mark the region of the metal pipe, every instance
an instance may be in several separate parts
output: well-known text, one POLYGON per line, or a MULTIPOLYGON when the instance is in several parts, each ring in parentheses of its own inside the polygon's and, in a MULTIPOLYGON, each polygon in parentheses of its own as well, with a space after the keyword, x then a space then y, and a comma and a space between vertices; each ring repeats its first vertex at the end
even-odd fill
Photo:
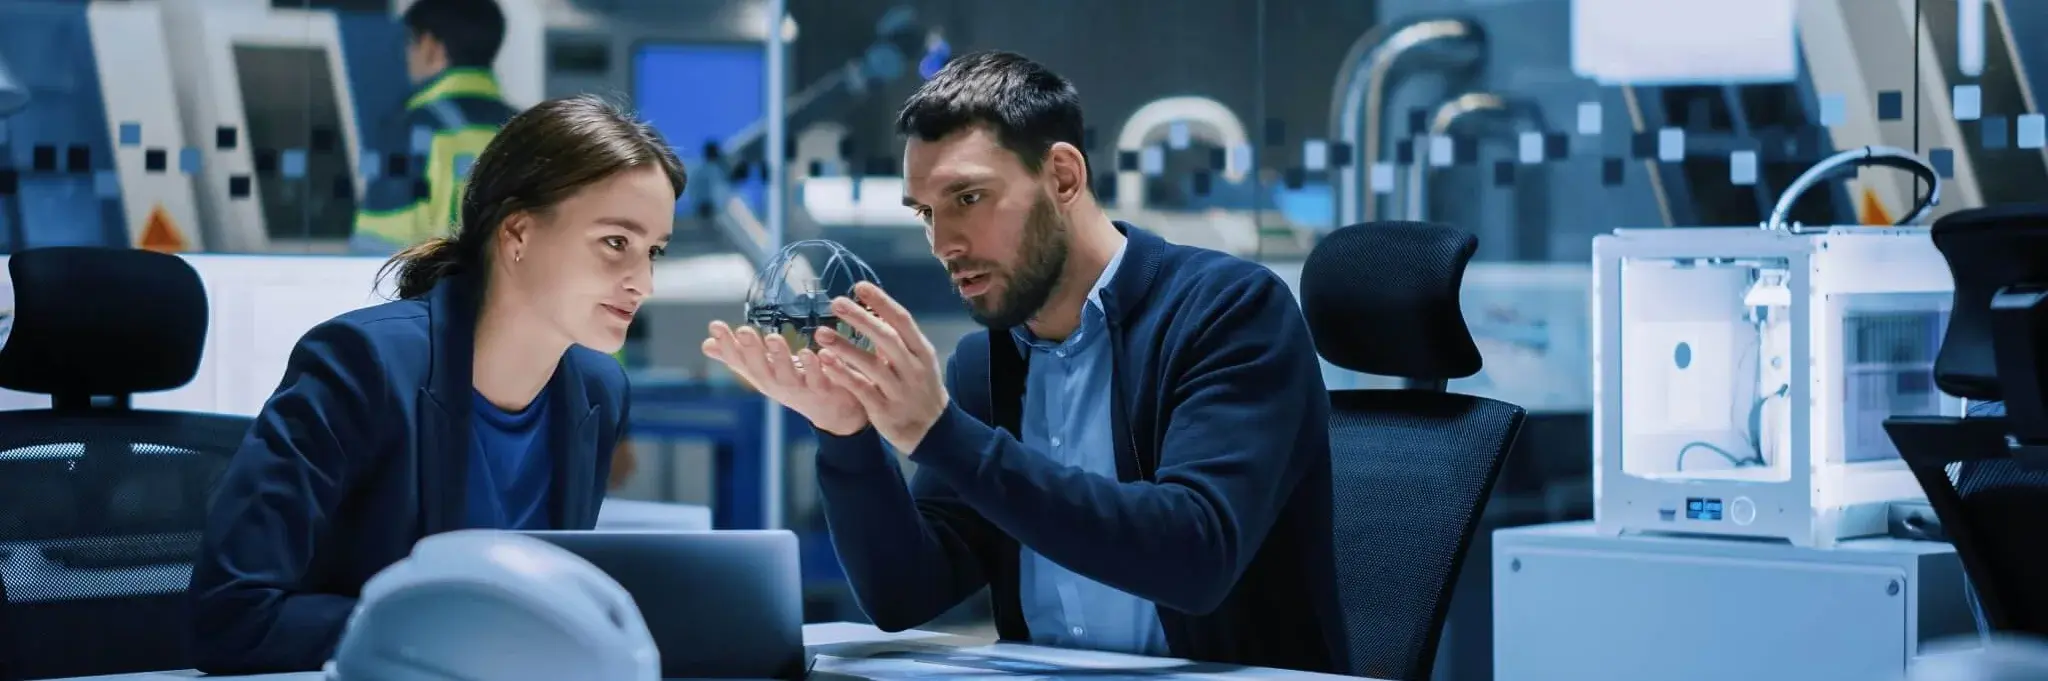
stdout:
MULTIPOLYGON (((1383 35, 1379 29, 1369 32, 1354 43, 1346 57, 1334 89, 1332 138, 1359 150, 1356 161, 1339 169, 1333 193, 1336 221, 1334 226, 1343 226, 1376 217, 1376 198, 1365 186, 1361 170, 1380 160, 1384 99, 1395 66, 1404 62, 1403 57, 1419 47, 1451 41, 1468 42, 1476 49, 1482 34, 1474 23, 1460 19, 1430 19, 1410 23, 1383 35)), ((1480 56, 1478 49, 1459 54, 1455 62, 1462 66, 1476 63, 1480 56)))
MULTIPOLYGON (((765 192, 767 252, 773 254, 781 250, 786 219, 787 176, 784 150, 787 146, 786 103, 786 48, 783 31, 786 20, 785 0, 768 0, 767 17, 769 24, 766 43, 765 122, 765 147, 764 160, 767 173, 765 192)), ((783 528, 785 446, 784 442, 783 407, 771 400, 764 399, 765 416, 763 441, 762 524, 765 529, 783 528)), ((756 260, 764 266, 766 260, 756 260)))
POLYGON ((1807 231, 1804 226, 1787 221, 1796 202, 1812 187, 1845 169, 1869 166, 1897 168, 1913 173, 1930 187, 1928 195, 1918 201, 1912 210, 1897 221, 1895 225, 1912 225, 1924 218, 1940 201, 1941 181, 1938 172, 1928 163, 1910 150, 1886 146, 1866 146, 1840 152, 1820 161, 1796 178, 1780 196, 1766 219, 1759 227, 1766 230, 1782 230, 1800 234, 1807 231))
MULTIPOLYGON (((1494 93, 1467 93, 1444 103, 1436 109, 1432 117, 1429 132, 1432 138, 1448 134, 1455 125, 1469 115, 1484 113, 1502 113, 1508 110, 1507 101, 1494 93)), ((1419 150, 1414 164, 1410 165, 1401 208, 1404 220, 1422 221, 1427 219, 1427 202, 1424 187, 1433 159, 1424 151, 1419 150)))
MULTIPOLYGON (((783 154, 768 152, 781 142, 770 142, 767 133, 771 118, 785 130, 801 128, 816 121, 839 120, 849 108, 877 90, 870 84, 893 82, 907 74, 914 55, 920 54, 927 34, 911 8, 899 6, 890 10, 877 24, 877 39, 862 53, 808 85, 779 98, 781 115, 755 120, 718 144, 724 160, 709 171, 693 175, 692 187, 709 182, 711 200, 721 206, 712 221, 738 251, 757 264, 773 257, 782 239, 771 244, 763 218, 754 216, 727 178, 734 167, 757 157, 764 163, 787 164, 783 154)), ((770 18, 769 36, 777 41, 786 40, 785 22, 770 18)), ((785 79, 787 73, 769 73, 769 79, 785 79)))

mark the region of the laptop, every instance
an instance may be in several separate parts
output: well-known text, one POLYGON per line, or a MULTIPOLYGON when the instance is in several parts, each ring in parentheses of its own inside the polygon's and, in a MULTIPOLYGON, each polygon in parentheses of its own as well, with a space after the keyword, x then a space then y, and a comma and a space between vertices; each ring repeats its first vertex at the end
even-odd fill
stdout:
POLYGON ((803 643, 799 548, 795 534, 785 530, 733 530, 690 532, 617 530, 521 532, 561 547, 589 561, 617 581, 635 601, 660 654, 662 676, 668 681, 757 679, 794 681, 805 678, 808 664, 803 643))

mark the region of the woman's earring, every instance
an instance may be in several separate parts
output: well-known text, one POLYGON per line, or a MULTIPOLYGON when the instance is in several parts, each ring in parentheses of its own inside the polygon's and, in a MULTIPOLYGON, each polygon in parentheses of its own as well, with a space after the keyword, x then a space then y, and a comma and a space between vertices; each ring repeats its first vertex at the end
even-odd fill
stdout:
POLYGON ((523 258, 523 252, 515 252, 514 260, 517 262, 521 261, 523 258))

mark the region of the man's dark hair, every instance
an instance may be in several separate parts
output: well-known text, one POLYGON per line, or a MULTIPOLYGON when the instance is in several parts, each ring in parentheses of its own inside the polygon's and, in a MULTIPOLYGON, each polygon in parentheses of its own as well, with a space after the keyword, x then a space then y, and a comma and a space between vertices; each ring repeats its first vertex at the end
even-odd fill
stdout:
POLYGON ((444 45, 451 67, 488 68, 494 61, 504 41, 507 21, 495 0, 418 0, 403 13, 403 22, 415 38, 423 34, 432 36, 444 45))
POLYGON ((1000 51, 982 51, 962 55, 949 61, 907 100, 896 121, 897 133, 930 142, 977 125, 987 125, 997 136, 1000 145, 1016 154, 1027 169, 1036 172, 1053 144, 1063 141, 1082 151, 1086 163, 1083 116, 1076 88, 1068 80, 1022 55, 1000 51))

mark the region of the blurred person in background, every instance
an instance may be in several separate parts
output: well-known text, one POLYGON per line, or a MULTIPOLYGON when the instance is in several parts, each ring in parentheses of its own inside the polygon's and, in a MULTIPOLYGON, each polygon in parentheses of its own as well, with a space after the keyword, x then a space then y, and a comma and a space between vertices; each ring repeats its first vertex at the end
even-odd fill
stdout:
POLYGON ((401 16, 409 35, 406 56, 408 75, 415 87, 404 108, 374 127, 366 148, 382 155, 356 217, 350 240, 354 252, 387 256, 449 233, 459 207, 463 179, 476 159, 516 110, 504 101, 491 67, 505 39, 506 21, 495 0, 417 0, 401 16))

